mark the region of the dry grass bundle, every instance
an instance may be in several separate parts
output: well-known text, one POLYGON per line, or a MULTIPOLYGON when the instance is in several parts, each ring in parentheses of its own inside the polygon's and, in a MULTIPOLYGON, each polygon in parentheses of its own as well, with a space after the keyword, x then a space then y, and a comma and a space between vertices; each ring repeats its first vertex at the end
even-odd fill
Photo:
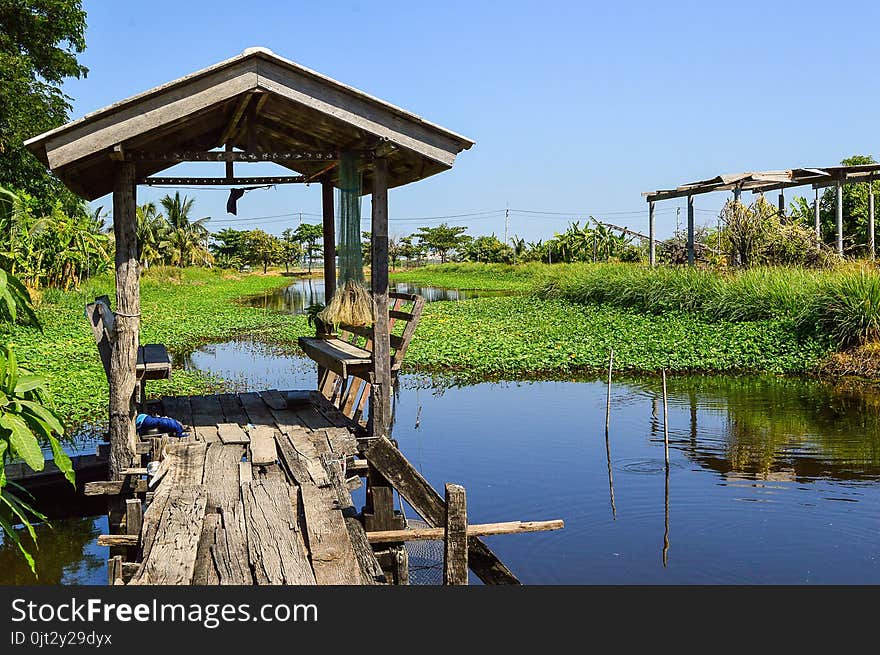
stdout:
POLYGON ((326 323, 335 325, 344 324, 355 326, 361 326, 373 324, 373 312, 371 295, 363 282, 355 280, 348 280, 341 287, 337 289, 327 307, 318 314, 319 318, 326 323))

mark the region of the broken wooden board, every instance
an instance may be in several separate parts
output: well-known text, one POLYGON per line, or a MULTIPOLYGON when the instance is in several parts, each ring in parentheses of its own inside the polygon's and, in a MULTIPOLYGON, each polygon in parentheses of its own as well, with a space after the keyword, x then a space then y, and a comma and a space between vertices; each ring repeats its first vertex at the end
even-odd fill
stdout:
POLYGON ((221 522, 216 526, 213 542, 210 549, 212 561, 221 585, 238 585, 253 584, 254 580, 249 564, 247 533, 245 522, 244 503, 240 500, 230 508, 221 510, 221 522))
POLYGON ((284 483, 272 480, 255 481, 242 484, 242 493, 249 557, 258 584, 315 584, 315 577, 307 556, 303 539, 298 527, 296 489, 284 483))
MULTIPOLYGON (((445 525, 446 513, 444 502, 440 495, 408 461, 387 438, 383 437, 374 441, 364 454, 370 464, 383 476, 387 479, 431 527, 440 527, 445 525)), ((472 571, 486 584, 521 584, 513 574, 478 537, 468 537, 468 564, 472 571)))
POLYGON ((143 585, 183 585, 192 584, 199 541, 201 537, 207 499, 207 491, 204 485, 185 485, 176 486, 168 495, 149 554, 146 554, 138 572, 132 580, 130 584, 143 585))
POLYGON ((192 585, 219 585, 219 577, 211 555, 211 549, 214 544, 216 530, 221 521, 220 514, 212 512, 205 515, 199 542, 197 547, 196 560, 192 581, 192 585))
POLYGON ((278 458, 276 449, 275 430, 271 427, 264 425, 259 425, 248 428, 248 434, 250 438, 250 461, 253 466, 266 466, 275 464, 278 458))
POLYGON ((221 423, 217 425, 217 429, 220 440, 223 444, 244 444, 249 443, 250 439, 242 427, 237 423, 221 423))
POLYGON ((239 444, 224 444, 220 442, 208 444, 205 457, 204 481, 208 489, 208 511, 218 508, 228 508, 238 501, 240 496, 240 465, 245 448, 239 444))

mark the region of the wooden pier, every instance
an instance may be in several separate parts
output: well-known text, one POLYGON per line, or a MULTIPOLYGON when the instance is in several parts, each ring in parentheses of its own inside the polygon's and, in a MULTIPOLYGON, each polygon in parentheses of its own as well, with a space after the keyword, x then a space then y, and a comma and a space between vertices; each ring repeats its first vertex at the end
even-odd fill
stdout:
MULTIPOLYGON (((132 584, 373 584, 386 580, 355 510, 347 484, 360 484, 357 450, 356 428, 317 392, 268 392, 163 398, 154 404, 154 411, 180 419, 190 432, 187 438, 152 437, 154 462, 163 457, 146 495, 150 501, 141 519, 138 515, 138 482, 147 477, 135 469, 127 486, 131 493, 120 527, 122 534, 101 536, 101 543, 124 549, 125 566, 111 566, 111 574, 132 584)), ((95 485, 89 491, 104 491, 95 485)))

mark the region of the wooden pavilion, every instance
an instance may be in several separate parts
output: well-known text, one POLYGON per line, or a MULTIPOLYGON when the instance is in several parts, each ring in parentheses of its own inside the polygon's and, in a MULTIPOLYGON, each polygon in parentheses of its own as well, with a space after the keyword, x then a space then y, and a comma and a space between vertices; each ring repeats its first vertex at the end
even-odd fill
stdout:
MULTIPOLYGON (((181 185, 228 185, 320 183, 322 190, 326 293, 331 298, 335 285, 334 189, 336 164, 342 153, 356 153, 363 163, 363 191, 372 194, 371 288, 376 308, 388 306, 388 190, 451 168, 458 153, 473 146, 473 141, 372 96, 281 57, 266 48, 249 48, 239 55, 117 103, 27 141, 25 146, 73 191, 88 201, 113 192, 113 222, 116 244, 116 278, 115 343, 109 368, 111 469, 114 477, 130 465, 135 453, 134 399, 140 315, 139 278, 136 237, 136 186, 142 184, 181 185), (216 177, 156 177, 157 173, 182 162, 218 162, 224 165, 224 175, 216 177), (237 177, 235 167, 238 162, 272 162, 296 174, 270 177, 237 177)), ((390 419, 390 376, 388 312, 375 312, 373 381, 369 403, 373 436, 387 436, 390 419)))

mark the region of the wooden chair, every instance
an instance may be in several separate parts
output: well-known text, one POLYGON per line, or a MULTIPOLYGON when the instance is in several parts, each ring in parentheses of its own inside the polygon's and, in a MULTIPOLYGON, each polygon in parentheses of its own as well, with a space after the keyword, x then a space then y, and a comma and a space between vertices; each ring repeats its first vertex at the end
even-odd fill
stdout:
MULTIPOLYGON (((85 314, 91 326, 108 382, 110 378, 110 366, 112 347, 115 336, 115 317, 109 305, 109 297, 101 296, 92 303, 86 305, 85 314)), ((137 380, 135 401, 139 404, 143 403, 145 399, 145 384, 147 380, 167 379, 171 377, 172 364, 166 346, 162 344, 146 344, 139 347, 137 353, 136 376, 137 380)))
MULTIPOLYGON (((348 418, 361 425, 365 425, 364 410, 370 394, 372 365, 372 328, 344 325, 340 326, 338 338, 330 339, 300 337, 299 344, 306 354, 319 364, 318 390, 348 418)), ((388 294, 390 301, 389 318, 392 377, 396 377, 423 310, 425 298, 418 295, 394 292, 388 294), (401 322, 405 324, 401 331, 398 326, 401 322)))

